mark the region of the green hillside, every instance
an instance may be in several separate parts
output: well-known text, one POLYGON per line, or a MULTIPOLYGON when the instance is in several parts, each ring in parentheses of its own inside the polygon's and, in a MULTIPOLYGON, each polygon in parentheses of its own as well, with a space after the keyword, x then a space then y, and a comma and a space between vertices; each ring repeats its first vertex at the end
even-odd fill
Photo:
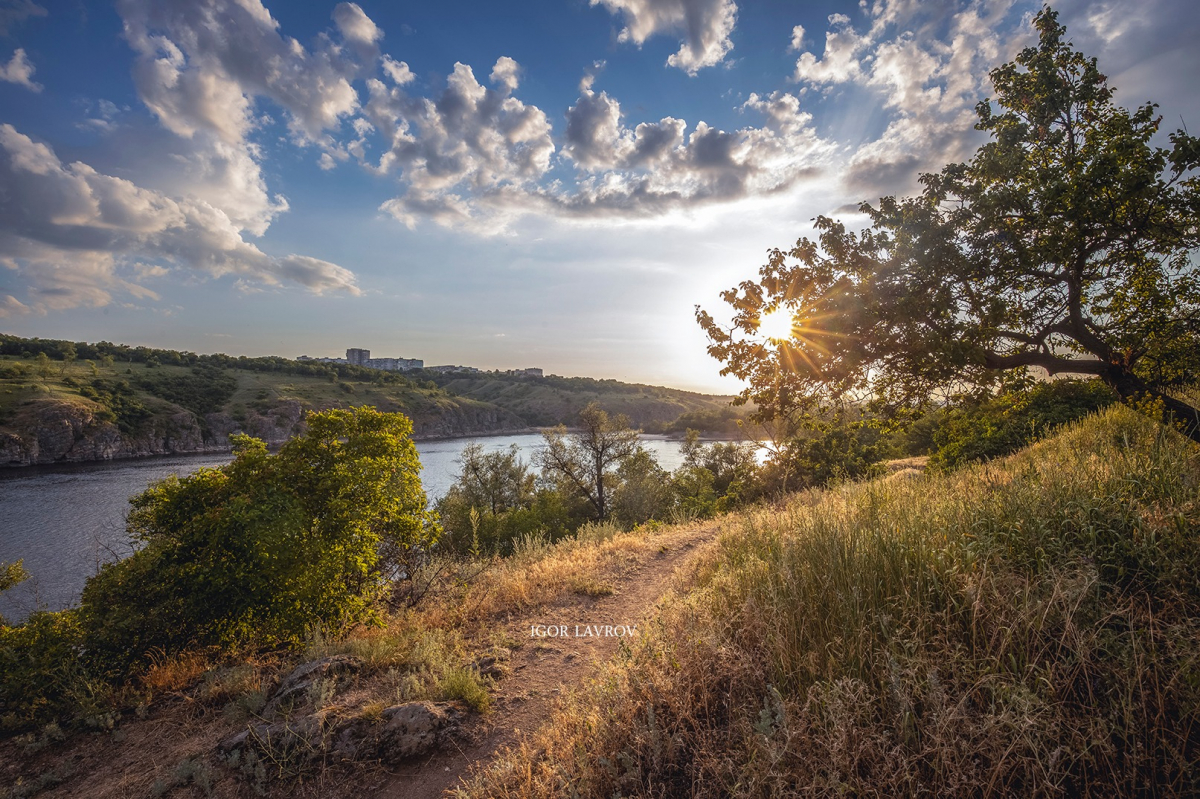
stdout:
POLYGON ((570 425, 581 409, 594 400, 611 413, 623 413, 650 432, 672 431, 677 420, 716 434, 736 431, 736 420, 727 398, 657 387, 586 378, 522 377, 492 373, 481 374, 393 373, 346 365, 297 361, 276 357, 245 358, 138 347, 0 336, 0 465, 87 461, 170 453, 222 451, 229 447, 229 435, 240 430, 277 445, 301 432, 307 411, 368 405, 411 417, 417 438, 441 438, 513 432, 563 423, 570 425))

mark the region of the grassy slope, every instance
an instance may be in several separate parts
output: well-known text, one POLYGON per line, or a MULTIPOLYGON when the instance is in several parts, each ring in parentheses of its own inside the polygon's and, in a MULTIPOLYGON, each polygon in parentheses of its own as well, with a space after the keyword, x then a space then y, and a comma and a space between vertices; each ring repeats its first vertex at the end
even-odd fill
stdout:
POLYGON ((1118 406, 1012 457, 947 475, 903 476, 795 497, 786 507, 730 516, 716 553, 697 572, 693 589, 666 606, 652 632, 572 701, 534 741, 479 777, 464 796, 581 796, 736 796, 829 795, 1197 795, 1200 783, 1200 449, 1150 420, 1118 406))
MULTIPOLYGON (((348 393, 341 385, 325 378, 230 369, 237 382, 237 390, 222 409, 228 411, 258 407, 266 408, 283 401, 295 400, 308 407, 318 408, 350 405, 375 404, 382 410, 407 410, 415 413, 428 412, 455 404, 457 399, 440 390, 401 385, 380 385, 364 382, 346 381, 353 391, 348 393)), ((34 371, 22 376, 0 377, 0 421, 14 417, 21 406, 31 401, 47 399, 86 403, 91 402, 63 380, 71 379, 79 383, 89 383, 94 377, 91 367, 81 362, 67 364, 51 362, 52 374, 46 381, 34 371)), ((135 385, 137 398, 149 405, 161 405, 162 400, 136 387, 139 379, 192 375, 191 367, 168 365, 149 367, 144 364, 118 362, 111 367, 97 366, 97 377, 109 381, 126 380, 135 385)), ((0 356, 0 364, 33 364, 28 359, 0 356)))

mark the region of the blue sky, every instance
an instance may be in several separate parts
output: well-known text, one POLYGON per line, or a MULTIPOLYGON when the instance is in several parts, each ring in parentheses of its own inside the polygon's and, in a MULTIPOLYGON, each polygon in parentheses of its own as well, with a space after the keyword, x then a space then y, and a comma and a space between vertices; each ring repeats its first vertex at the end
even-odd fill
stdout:
MULTIPOLYGON (((237 354, 332 355, 357 345, 378 354, 494 368, 538 366, 550 371, 730 392, 692 319, 695 304, 719 311, 718 292, 754 275, 769 248, 793 244, 818 213, 857 221, 848 204, 914 190, 916 175, 967 157, 979 143, 971 108, 988 93, 987 72, 1031 41, 1029 21, 1039 4, 1011 0, 871 0, 867 2, 756 2, 729 0, 533 0, 519 3, 269 2, 254 0, 120 0, 115 4, 0 0, 0 330, 21 335, 122 342, 237 354)), ((1199 127, 1200 6, 1189 0, 1070 0, 1056 5, 1076 45, 1098 58, 1124 105, 1160 102, 1165 128, 1199 127)))

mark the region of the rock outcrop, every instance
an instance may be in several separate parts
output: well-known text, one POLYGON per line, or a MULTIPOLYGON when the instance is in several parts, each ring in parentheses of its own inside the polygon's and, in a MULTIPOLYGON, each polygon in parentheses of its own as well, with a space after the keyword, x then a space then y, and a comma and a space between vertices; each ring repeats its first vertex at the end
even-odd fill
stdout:
MULTIPOLYGON (((0 467, 102 461, 160 455, 229 452, 231 435, 242 431, 275 447, 304 432, 307 408, 297 400, 284 400, 265 410, 248 410, 236 419, 224 411, 200 416, 167 404, 134 433, 123 432, 115 423, 105 420, 102 407, 84 398, 68 400, 46 398, 26 404, 0 431, 0 467)), ((494 406, 465 401, 442 405, 414 417, 414 437, 420 439, 449 438, 526 430, 526 424, 516 415, 494 406)))

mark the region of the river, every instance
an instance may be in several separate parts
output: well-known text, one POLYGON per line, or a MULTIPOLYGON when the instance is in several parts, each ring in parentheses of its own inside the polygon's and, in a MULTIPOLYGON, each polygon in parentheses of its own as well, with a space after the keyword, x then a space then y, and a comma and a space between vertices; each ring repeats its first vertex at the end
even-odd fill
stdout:
MULTIPOLYGON (((22 559, 32 579, 0 595, 0 615, 12 622, 22 618, 35 608, 58 610, 76 603, 86 579, 95 573, 101 564, 133 552, 123 526, 129 498, 170 473, 187 475, 201 468, 221 465, 231 460, 228 454, 153 457, 135 460, 0 470, 0 563, 22 559)), ((422 467, 422 481, 431 502, 443 495, 453 483, 459 469, 459 455, 470 439, 417 442, 422 467)), ((527 463, 543 440, 538 434, 475 438, 488 451, 516 445, 527 463)), ((677 468, 681 461, 678 440, 643 435, 642 443, 668 471, 677 468)))

